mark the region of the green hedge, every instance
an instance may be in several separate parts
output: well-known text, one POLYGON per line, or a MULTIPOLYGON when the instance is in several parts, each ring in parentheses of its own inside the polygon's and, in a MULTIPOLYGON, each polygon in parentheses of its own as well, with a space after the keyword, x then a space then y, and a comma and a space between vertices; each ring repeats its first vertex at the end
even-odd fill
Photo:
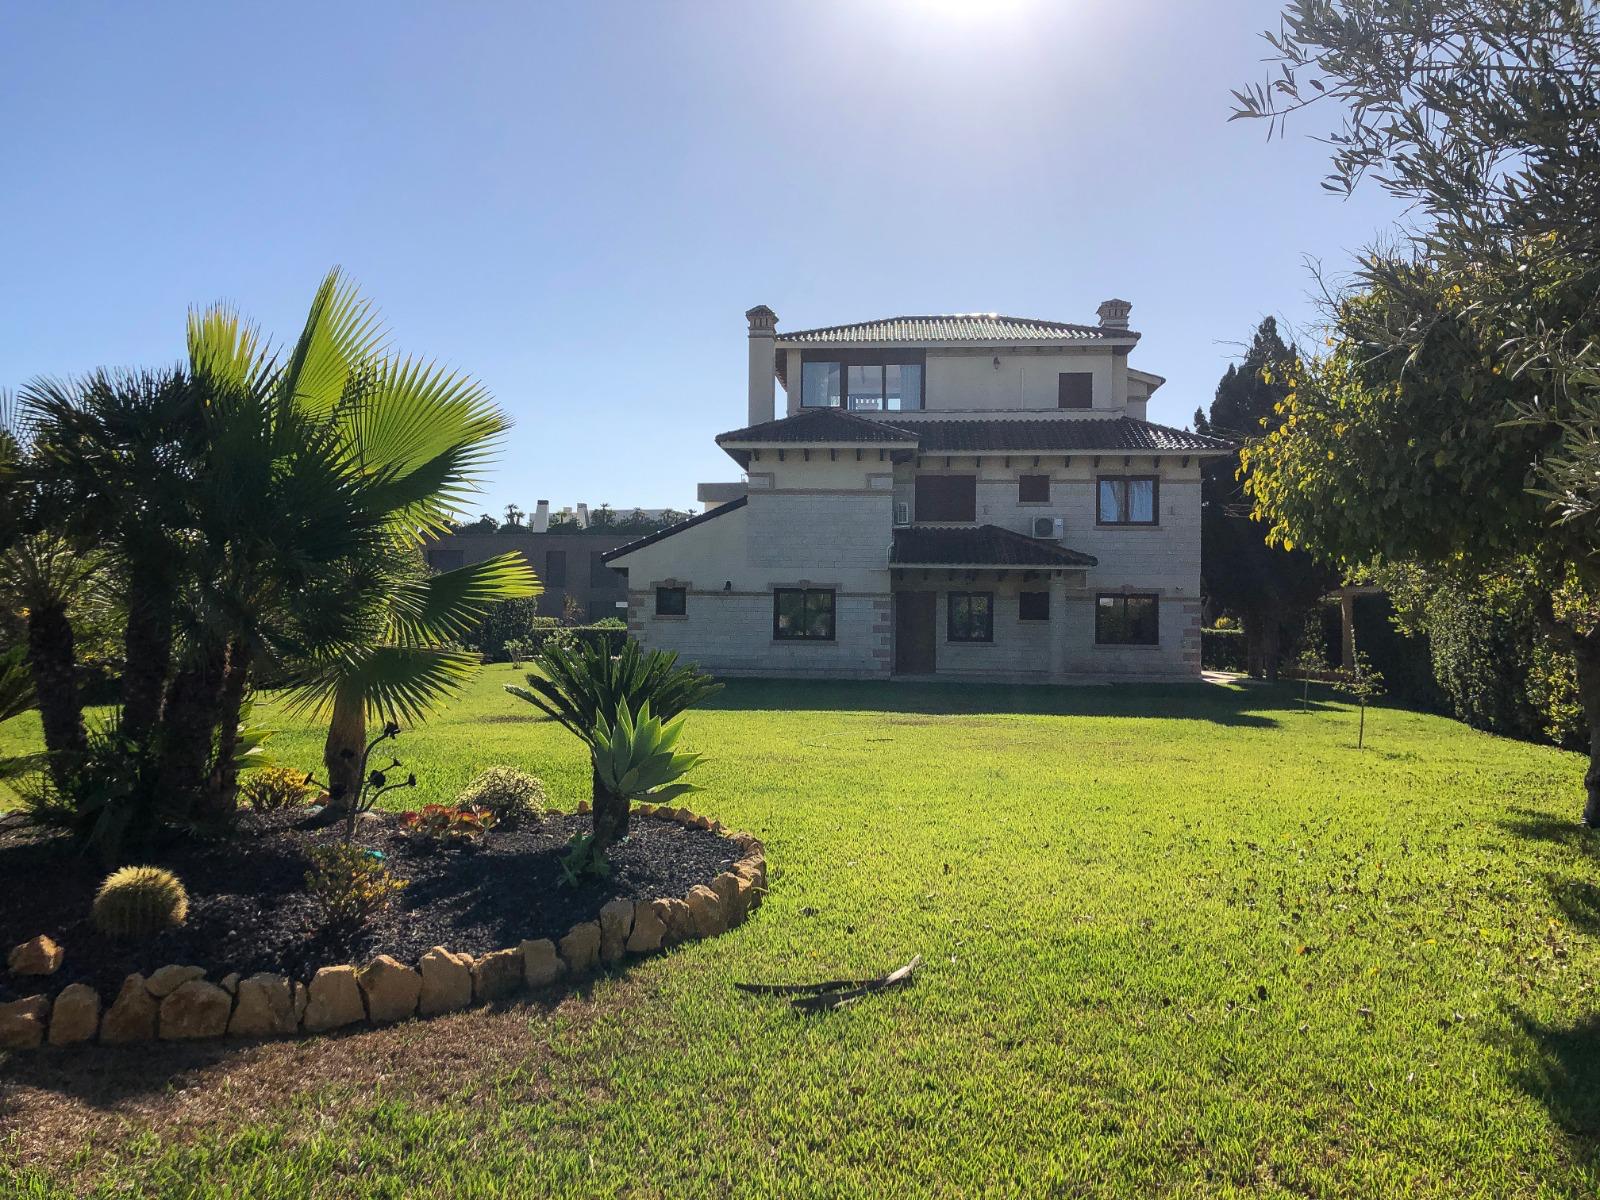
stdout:
POLYGON ((1423 636, 1407 636, 1394 625, 1392 603, 1385 594, 1359 595, 1355 598, 1353 620, 1356 646, 1383 677, 1386 697, 1401 706, 1441 713, 1449 712, 1448 702, 1435 679, 1429 639, 1423 636))
POLYGON ((1202 665, 1205 669, 1236 672, 1245 672, 1247 662, 1247 647, 1243 631, 1238 629, 1203 629, 1201 634, 1202 646, 1202 665))

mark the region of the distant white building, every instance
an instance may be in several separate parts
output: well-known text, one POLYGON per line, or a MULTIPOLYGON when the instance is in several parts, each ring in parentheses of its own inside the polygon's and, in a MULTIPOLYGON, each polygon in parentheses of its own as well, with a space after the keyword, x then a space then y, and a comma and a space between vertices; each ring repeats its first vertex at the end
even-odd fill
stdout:
POLYGON ((715 440, 746 471, 742 483, 702 485, 703 515, 607 552, 604 560, 627 575, 629 629, 645 646, 669 648, 721 674, 876 678, 917 676, 1053 682, 1087 678, 1196 677, 1200 670, 1200 467, 1203 459, 1231 452, 1227 442, 1145 421, 1148 398, 1164 381, 1127 363, 1140 335, 1128 329, 1129 303, 1112 299, 1100 305, 1095 325, 972 314, 896 318, 785 333, 765 305, 748 311, 748 424, 715 440), (774 411, 778 383, 787 392, 784 416, 774 411))

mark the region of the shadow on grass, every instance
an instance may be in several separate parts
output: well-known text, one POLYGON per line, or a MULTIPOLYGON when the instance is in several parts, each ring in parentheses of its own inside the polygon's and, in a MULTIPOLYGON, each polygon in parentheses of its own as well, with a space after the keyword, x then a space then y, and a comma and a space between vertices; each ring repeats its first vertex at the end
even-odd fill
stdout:
POLYGON ((1519 807, 1511 810, 1511 815, 1500 822, 1501 827, 1514 836, 1523 840, 1540 841, 1573 849, 1590 859, 1600 858, 1600 833, 1584 825, 1576 818, 1553 817, 1544 811, 1519 807))
POLYGON ((796 710, 943 715, 1031 715, 1106 716, 1151 719, 1204 721, 1231 727, 1272 728, 1307 711, 1312 714, 1337 711, 1315 696, 1304 706, 1298 687, 1190 682, 1061 686, 925 682, 739 680, 729 680, 722 691, 697 706, 702 709, 732 711, 796 710))
POLYGON ((269 1103, 324 1084, 362 1089, 404 1080, 421 1088, 459 1086, 464 1072, 489 1074, 495 1062, 518 1060, 534 1052, 543 1040, 529 1030, 570 997, 588 1002, 602 975, 443 1015, 376 1027, 360 1024, 320 1034, 277 1039, 213 1039, 183 1042, 159 1041, 119 1046, 48 1047, 9 1055, 0 1078, 0 1126, 7 1126, 44 1097, 102 1112, 142 1115, 196 1089, 228 1098, 223 1107, 241 1102, 234 1090, 245 1085, 269 1103))
POLYGON ((1510 1075, 1513 1083, 1545 1107, 1554 1123, 1568 1139, 1573 1153, 1591 1167, 1600 1162, 1600 1056, 1600 1015, 1591 1015, 1571 1024, 1545 1024, 1518 1010, 1508 1010, 1513 1028, 1506 1038, 1505 1048, 1517 1054, 1525 1064, 1510 1075))

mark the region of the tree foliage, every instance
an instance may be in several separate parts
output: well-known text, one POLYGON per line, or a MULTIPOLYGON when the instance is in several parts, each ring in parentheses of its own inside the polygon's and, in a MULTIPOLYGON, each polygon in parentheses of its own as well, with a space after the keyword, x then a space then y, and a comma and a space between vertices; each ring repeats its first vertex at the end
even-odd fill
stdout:
POLYGON ((1323 186, 1344 194, 1367 180, 1410 205, 1412 221, 1398 248, 1365 256, 1334 314, 1337 345, 1297 379, 1281 428, 1246 455, 1252 500, 1282 543, 1304 545, 1348 563, 1372 560, 1419 565, 1471 588, 1488 574, 1522 579, 1541 625, 1570 647, 1589 728, 1586 823, 1600 824, 1600 634, 1594 612, 1600 581, 1600 221, 1600 6, 1579 0, 1295 0, 1269 39, 1277 77, 1236 92, 1236 117, 1266 118, 1278 130, 1292 113, 1315 105, 1336 106, 1341 122, 1329 137, 1332 169, 1323 186))
MULTIPOLYGON (((1202 584, 1208 600, 1240 619, 1247 645, 1247 666, 1252 675, 1277 678, 1283 642, 1303 625, 1305 614, 1338 577, 1303 551, 1268 545, 1266 527, 1251 516, 1244 489, 1245 481, 1237 455, 1206 462, 1202 469, 1202 584)), ((1277 426, 1279 409, 1298 357, 1279 335, 1274 317, 1262 321, 1241 364, 1230 364, 1218 386, 1209 414, 1196 410, 1195 429, 1244 445, 1277 426)))

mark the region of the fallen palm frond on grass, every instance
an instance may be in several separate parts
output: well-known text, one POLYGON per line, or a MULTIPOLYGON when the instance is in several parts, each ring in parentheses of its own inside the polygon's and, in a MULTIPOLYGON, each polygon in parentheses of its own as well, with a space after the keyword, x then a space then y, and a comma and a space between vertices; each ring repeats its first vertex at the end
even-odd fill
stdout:
POLYGON ((793 1008, 807 1012, 831 1011, 866 996, 908 983, 923 959, 920 954, 913 957, 908 963, 885 975, 871 979, 835 980, 806 984, 735 983, 736 988, 754 994, 791 996, 793 1008))

